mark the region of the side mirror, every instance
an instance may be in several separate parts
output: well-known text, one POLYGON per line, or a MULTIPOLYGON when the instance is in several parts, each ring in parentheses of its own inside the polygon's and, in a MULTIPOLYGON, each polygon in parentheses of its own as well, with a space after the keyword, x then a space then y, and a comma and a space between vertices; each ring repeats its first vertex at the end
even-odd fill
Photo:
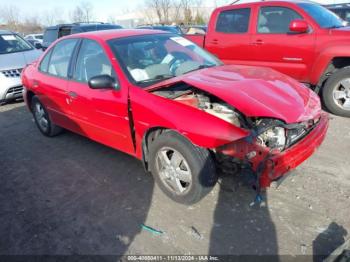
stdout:
POLYGON ((308 23, 304 20, 296 19, 297 20, 292 20, 289 26, 289 30, 292 32, 297 33, 306 33, 308 31, 309 27, 308 23))
POLYGON ((93 77, 88 81, 88 83, 90 88, 93 89, 113 89, 118 90, 119 88, 119 86, 116 80, 112 77, 108 75, 101 75, 93 77))
POLYGON ((35 42, 34 45, 35 48, 38 49, 42 49, 42 44, 38 42, 35 42))

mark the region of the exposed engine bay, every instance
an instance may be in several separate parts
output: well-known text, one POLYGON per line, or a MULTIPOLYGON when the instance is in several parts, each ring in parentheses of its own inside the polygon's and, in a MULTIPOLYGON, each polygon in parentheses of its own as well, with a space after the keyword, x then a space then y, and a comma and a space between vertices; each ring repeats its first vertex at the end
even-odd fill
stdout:
POLYGON ((163 89, 153 93, 162 96, 199 109, 217 117, 238 127, 241 127, 241 123, 239 119, 239 114, 231 106, 217 98, 209 94, 186 85, 186 84, 179 85, 173 86, 164 90, 163 89))
POLYGON ((229 123, 238 127, 252 131, 252 139, 260 146, 274 150, 282 151, 296 142, 306 135, 314 123, 301 123, 288 125, 278 119, 264 118, 247 118, 233 107, 215 96, 198 89, 185 83, 179 83, 156 91, 152 93, 161 96, 198 109, 217 117, 229 123))

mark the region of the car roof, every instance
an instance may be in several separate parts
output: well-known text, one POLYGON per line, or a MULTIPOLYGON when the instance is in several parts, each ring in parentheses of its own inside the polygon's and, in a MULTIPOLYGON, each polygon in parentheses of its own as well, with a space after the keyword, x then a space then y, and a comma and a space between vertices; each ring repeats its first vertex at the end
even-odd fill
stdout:
POLYGON ((14 32, 7 30, 0 30, 0 35, 7 34, 16 34, 14 32))
POLYGON ((54 26, 50 26, 46 28, 46 30, 50 30, 57 29, 63 27, 82 27, 97 26, 95 27, 102 26, 120 26, 118 25, 113 24, 109 23, 72 23, 70 24, 59 24, 54 26))
POLYGON ((64 37, 64 39, 73 38, 88 38, 92 39, 99 40, 107 41, 112 39, 129 37, 134 36, 148 35, 157 34, 169 34, 169 32, 161 31, 161 30, 139 29, 115 29, 117 30, 112 30, 96 31, 77 34, 75 34, 64 37))
POLYGON ((241 2, 237 2, 230 5, 223 6, 218 8, 219 9, 223 8, 223 9, 228 7, 229 6, 237 6, 242 5, 246 6, 252 4, 256 4, 270 2, 276 4, 281 4, 283 5, 284 3, 293 4, 306 3, 317 4, 317 5, 319 4, 312 1, 306 0, 264 0, 260 1, 256 0, 258 1, 245 2, 239 3, 241 2))

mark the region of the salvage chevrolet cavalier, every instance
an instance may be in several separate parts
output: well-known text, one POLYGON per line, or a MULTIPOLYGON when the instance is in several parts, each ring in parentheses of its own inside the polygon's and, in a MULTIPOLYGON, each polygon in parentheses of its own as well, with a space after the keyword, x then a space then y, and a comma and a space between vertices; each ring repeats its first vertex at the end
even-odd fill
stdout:
POLYGON ((323 141, 328 127, 328 116, 321 111, 320 101, 316 94, 296 81, 271 69, 243 66, 223 66, 220 61, 186 39, 169 33, 146 30, 119 30, 81 34, 66 37, 53 44, 37 62, 24 69, 22 79, 25 89, 24 97, 39 129, 46 136, 54 136, 67 129, 134 156, 142 161, 147 171, 151 172, 160 188, 173 200, 190 205, 201 199, 216 184, 218 172, 238 173, 247 176, 258 191, 268 186, 308 158, 323 141))

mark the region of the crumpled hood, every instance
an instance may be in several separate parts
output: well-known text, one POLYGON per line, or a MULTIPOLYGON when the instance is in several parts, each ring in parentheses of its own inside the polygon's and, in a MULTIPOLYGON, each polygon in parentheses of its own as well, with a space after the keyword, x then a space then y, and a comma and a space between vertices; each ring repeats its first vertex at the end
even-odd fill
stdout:
MULTIPOLYGON (((244 114, 249 117, 268 117, 280 119, 288 123, 295 123, 317 118, 321 113, 321 105, 318 96, 311 90, 295 80, 271 69, 248 66, 244 66, 226 65, 192 72, 166 82, 167 85, 181 81, 214 95, 231 105, 244 114)), ((152 89, 164 86, 165 82, 161 83, 150 88, 152 89)))
POLYGON ((5 70, 14 69, 18 69, 22 68, 38 59, 42 53, 41 51, 33 49, 33 50, 22 52, 13 53, 7 54, 0 54, 0 71, 5 70))

